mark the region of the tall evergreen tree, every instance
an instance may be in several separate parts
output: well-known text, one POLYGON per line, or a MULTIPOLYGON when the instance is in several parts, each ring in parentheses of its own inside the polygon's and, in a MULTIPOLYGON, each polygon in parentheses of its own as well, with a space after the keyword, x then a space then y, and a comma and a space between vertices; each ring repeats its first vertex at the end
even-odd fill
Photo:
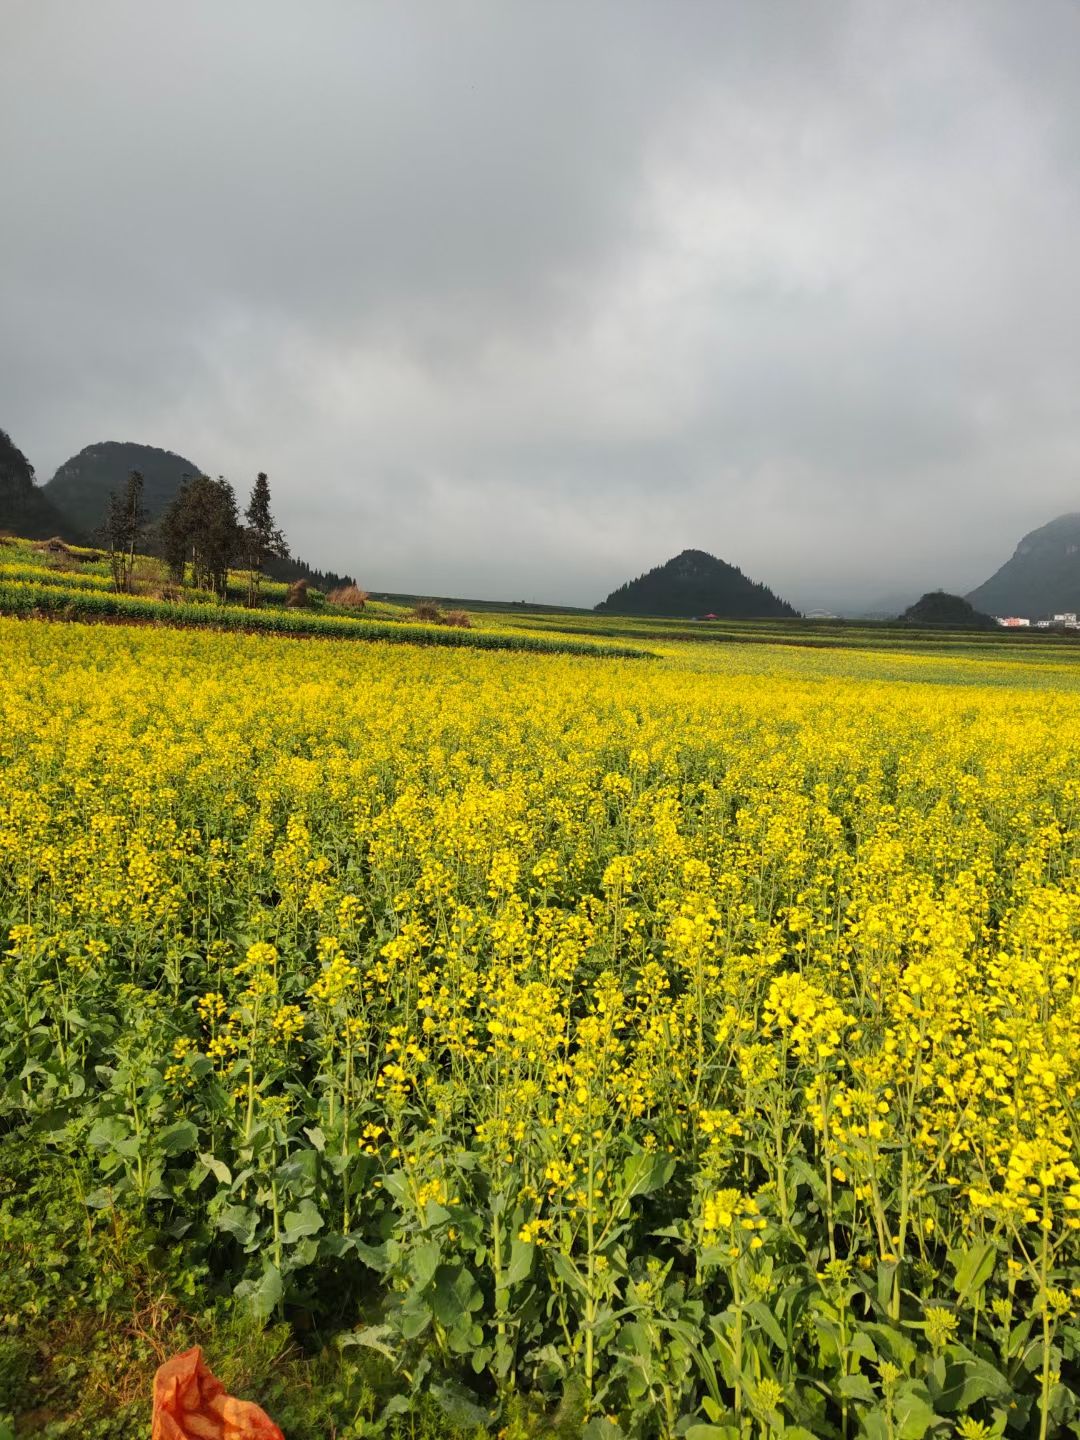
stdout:
POLYGON ((191 546, 189 518, 192 512, 191 494, 194 484, 194 476, 188 475, 183 480, 176 494, 164 513, 158 525, 158 542, 160 550, 174 582, 183 585, 191 546))
POLYGON ((244 532, 240 524, 238 506, 232 486, 225 478, 196 475, 184 483, 162 520, 160 531, 162 549, 174 579, 183 584, 186 569, 190 565, 191 581, 198 588, 210 590, 221 602, 226 599, 229 568, 243 552, 244 532))
POLYGON ((258 595, 264 567, 270 558, 287 559, 289 555, 287 543, 272 514, 269 484, 266 472, 258 472, 245 513, 245 558, 248 571, 248 585, 247 604, 253 608, 258 604, 258 595))
POLYGON ((227 599, 228 568, 241 557, 243 546, 243 530, 241 525, 238 505, 233 487, 224 477, 212 481, 207 495, 205 518, 205 544, 206 562, 211 589, 222 603, 227 599))
POLYGON ((130 592, 136 547, 146 519, 143 501, 144 480, 140 471, 132 469, 123 492, 112 492, 105 525, 105 537, 114 585, 118 592, 130 592))

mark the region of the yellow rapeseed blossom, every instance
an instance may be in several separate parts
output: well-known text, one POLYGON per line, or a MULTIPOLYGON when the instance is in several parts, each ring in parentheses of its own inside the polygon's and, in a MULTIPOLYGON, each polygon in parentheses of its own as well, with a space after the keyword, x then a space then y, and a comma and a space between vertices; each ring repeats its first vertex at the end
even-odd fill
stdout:
MULTIPOLYGON (((634 1293, 710 1316, 730 1315, 788 1269, 838 1313, 859 1286, 929 1355, 963 1343, 980 1356, 1010 1342, 996 1331, 1036 1316, 1047 1358, 1080 1290, 1080 692, 1074 658, 1055 652, 964 654, 761 645, 661 645, 650 662, 17 622, 0 621, 0 1033, 8 1129, 70 1114, 80 1161, 110 1184, 147 1134, 162 1151, 126 1178, 147 1217, 165 1209, 208 1254, 208 1274, 295 1242, 306 1266, 373 1252, 403 1257, 387 1291, 405 1294, 408 1245, 435 1225, 441 1276, 529 1255, 537 1324, 569 1373, 634 1293), (643 1269, 643 1255, 674 1269, 668 1282, 643 1269), (240 1209, 266 1225, 249 1241, 240 1209)), ((773 1417, 787 1394, 762 1371, 744 1404, 773 1417)), ((504 1337, 518 1301, 499 1292, 495 1334, 504 1337)), ((497 1291, 489 1275, 461 1292, 478 1307, 497 1291)), ((891 1395, 905 1382, 881 1351, 881 1389, 891 1395)))

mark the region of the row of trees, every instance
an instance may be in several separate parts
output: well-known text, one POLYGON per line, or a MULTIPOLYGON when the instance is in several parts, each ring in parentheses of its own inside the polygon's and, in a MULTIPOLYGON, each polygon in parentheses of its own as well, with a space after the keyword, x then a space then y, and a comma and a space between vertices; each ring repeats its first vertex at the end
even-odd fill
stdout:
MULTIPOLYGON (((257 606, 263 569, 270 558, 288 559, 288 545, 272 514, 268 476, 262 471, 257 477, 242 517, 233 487, 224 477, 188 476, 157 526, 156 545, 175 583, 182 584, 188 575, 197 588, 209 590, 222 601, 226 598, 229 569, 241 566, 248 572, 247 605, 257 606)), ((136 548, 148 520, 143 503, 143 476, 132 470, 123 493, 113 493, 104 530, 114 583, 118 591, 131 591, 136 548)))

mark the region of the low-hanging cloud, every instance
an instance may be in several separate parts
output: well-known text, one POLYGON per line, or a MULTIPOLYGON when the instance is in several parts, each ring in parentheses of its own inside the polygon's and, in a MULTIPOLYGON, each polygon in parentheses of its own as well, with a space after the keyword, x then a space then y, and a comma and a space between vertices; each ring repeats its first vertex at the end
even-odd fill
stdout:
POLYGON ((1007 557, 1020 533, 1076 505, 1080 453, 1080 289, 1077 284, 1080 9, 1071 3, 843 4, 466 3, 294 6, 286 0, 103 1, 7 0, 0 18, 0 148, 5 200, 0 236, 0 420, 44 475, 95 439, 134 439, 174 448, 243 489, 258 468, 270 471, 278 513, 298 552, 377 588, 588 603, 688 544, 716 552, 803 605, 852 605, 933 585, 969 589, 1007 557))

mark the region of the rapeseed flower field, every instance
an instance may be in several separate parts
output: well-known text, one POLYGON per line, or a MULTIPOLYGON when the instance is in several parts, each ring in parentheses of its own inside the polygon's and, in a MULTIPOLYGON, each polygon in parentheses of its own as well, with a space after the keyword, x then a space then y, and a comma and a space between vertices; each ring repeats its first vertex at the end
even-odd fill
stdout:
MULTIPOLYGON (((33 1406, 59 1425, 63 1375, 33 1376, 87 1314, 162 1353, 209 1326, 241 1347, 283 1334, 326 1394, 277 1397, 289 1434, 388 1434, 420 1413, 449 1430, 707 1439, 1076 1435, 1080 1288, 1080 697, 1071 663, 670 643, 651 661, 0 621, 0 1416, 33 1406)), ((99 1403, 103 1436, 146 1421, 132 1395, 99 1403)))

